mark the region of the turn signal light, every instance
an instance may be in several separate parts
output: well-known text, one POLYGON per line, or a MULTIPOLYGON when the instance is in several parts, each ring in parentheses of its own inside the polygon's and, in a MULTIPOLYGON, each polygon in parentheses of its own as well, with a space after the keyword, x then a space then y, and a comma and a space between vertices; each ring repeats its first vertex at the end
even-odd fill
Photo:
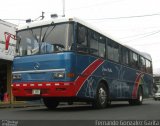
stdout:
POLYGON ((75 77, 75 74, 73 73, 67 73, 67 77, 71 78, 75 77))

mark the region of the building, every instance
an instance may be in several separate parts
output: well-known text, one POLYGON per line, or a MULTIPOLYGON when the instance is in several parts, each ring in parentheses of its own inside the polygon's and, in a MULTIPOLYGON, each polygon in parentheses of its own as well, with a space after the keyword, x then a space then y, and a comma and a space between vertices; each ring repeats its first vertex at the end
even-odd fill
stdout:
POLYGON ((3 96, 7 93, 11 101, 11 92, 12 70, 12 62, 15 54, 16 44, 16 35, 15 37, 16 31, 16 25, 13 24, 2 20, 0 20, 0 92, 1 98, 0 100, 1 102, 4 101, 3 96))

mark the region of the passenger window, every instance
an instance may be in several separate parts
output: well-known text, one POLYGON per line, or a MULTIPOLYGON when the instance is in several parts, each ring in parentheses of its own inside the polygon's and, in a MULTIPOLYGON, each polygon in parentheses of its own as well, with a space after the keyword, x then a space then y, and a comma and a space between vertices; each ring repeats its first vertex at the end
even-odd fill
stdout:
POLYGON ((92 54, 98 56, 98 42, 99 34, 93 31, 89 30, 89 36, 90 50, 90 54, 92 54))
POLYGON ((105 37, 100 36, 99 39, 99 56, 103 58, 105 58, 106 46, 106 42, 105 37))
POLYGON ((148 60, 146 60, 146 72, 147 72, 151 74, 152 73, 152 69, 151 62, 148 60))
POLYGON ((129 50, 123 47, 122 48, 122 63, 125 64, 129 64, 129 50))
POLYGON ((87 35, 87 28, 81 25, 78 25, 77 41, 77 51, 79 52, 83 52, 87 53, 88 52, 88 48, 87 35))
POLYGON ((146 71, 145 67, 146 68, 145 66, 146 62, 145 64, 145 60, 141 55, 140 58, 140 70, 144 72, 146 71))
POLYGON ((135 53, 131 51, 130 52, 130 63, 131 67, 138 69, 139 68, 138 63, 138 55, 135 53))
POLYGON ((119 62, 119 45, 114 42, 113 40, 109 39, 108 38, 107 47, 108 55, 108 59, 113 60, 111 61, 119 62))

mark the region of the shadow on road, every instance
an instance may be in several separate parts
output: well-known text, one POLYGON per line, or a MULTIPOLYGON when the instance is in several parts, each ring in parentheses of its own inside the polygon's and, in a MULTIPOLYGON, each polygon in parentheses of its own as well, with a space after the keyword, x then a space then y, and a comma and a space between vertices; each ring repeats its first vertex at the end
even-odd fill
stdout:
MULTIPOLYGON (((98 109, 96 109, 91 106, 93 105, 87 105, 89 104, 83 105, 78 104, 80 105, 75 104, 77 105, 61 105, 57 107, 57 108, 53 110, 49 110, 45 107, 44 106, 42 107, 34 107, 21 110, 22 111, 30 111, 37 112, 35 111, 39 112, 38 111, 40 112, 45 111, 50 112, 48 111, 53 112, 55 112, 53 111, 58 112, 71 112, 86 111, 98 111, 100 110, 98 109)), ((129 105, 128 103, 124 102, 115 102, 109 106, 106 108, 105 108, 105 111, 107 109, 109 110, 117 108, 119 109, 120 108, 135 107, 139 107, 148 105, 150 104, 145 103, 142 105, 136 105, 132 106, 134 105, 129 105)), ((104 109, 100 109, 101 110, 104 110, 104 109)))

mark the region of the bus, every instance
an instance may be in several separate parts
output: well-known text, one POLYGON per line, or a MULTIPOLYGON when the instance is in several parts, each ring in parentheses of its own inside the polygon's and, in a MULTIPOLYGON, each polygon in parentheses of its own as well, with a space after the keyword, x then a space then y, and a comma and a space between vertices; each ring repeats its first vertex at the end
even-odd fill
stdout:
POLYGON ((84 102, 91 103, 96 108, 104 108, 109 105, 112 101, 119 100, 128 101, 132 105, 138 105, 142 104, 144 98, 152 97, 153 80, 152 73, 152 60, 149 54, 140 52, 132 48, 119 43, 112 37, 82 20, 78 18, 70 18, 64 17, 62 18, 56 18, 48 20, 43 20, 35 22, 32 22, 18 28, 17 33, 17 55, 13 62, 13 79, 12 88, 13 96, 18 100, 30 100, 43 99, 45 106, 49 109, 54 109, 58 106, 60 102, 84 102))

